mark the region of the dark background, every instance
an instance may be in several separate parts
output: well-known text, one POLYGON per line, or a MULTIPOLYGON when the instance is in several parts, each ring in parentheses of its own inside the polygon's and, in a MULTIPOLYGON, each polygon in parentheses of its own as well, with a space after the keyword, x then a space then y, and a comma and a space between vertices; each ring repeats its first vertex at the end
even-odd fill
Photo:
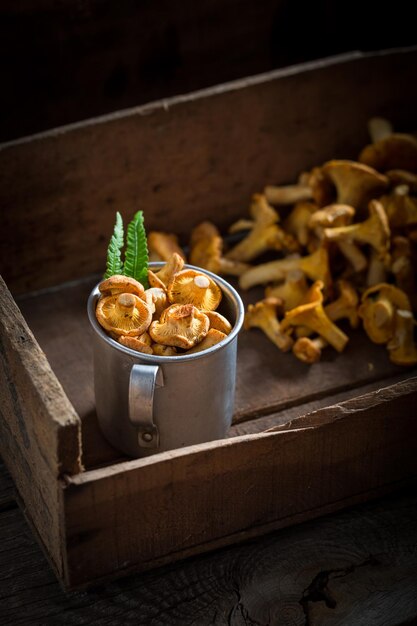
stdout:
POLYGON ((381 4, 354 1, 349 4, 322 0, 307 3, 282 0, 110 0, 2 0, 0 6, 0 61, 1 93, 0 142, 90 117, 268 70, 352 50, 368 51, 411 45, 417 42, 416 28, 405 2, 397 2, 384 12, 381 4))

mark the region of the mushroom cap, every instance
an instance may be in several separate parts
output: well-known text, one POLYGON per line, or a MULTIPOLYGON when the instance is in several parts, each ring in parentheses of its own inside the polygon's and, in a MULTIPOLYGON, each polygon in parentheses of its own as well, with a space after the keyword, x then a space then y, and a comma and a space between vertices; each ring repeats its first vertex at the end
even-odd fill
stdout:
POLYGON ((212 222, 208 221, 203 221, 192 229, 190 240, 191 249, 199 240, 208 238, 209 239, 220 236, 219 230, 217 228, 212 222))
POLYGON ((388 179, 371 167, 363 164, 348 160, 332 160, 325 163, 322 168, 322 172, 326 176, 333 182, 337 189, 338 194, 337 203, 350 205, 356 208, 361 206, 369 200, 371 195, 384 190, 388 185, 388 179))
POLYGON ((317 281, 312 285, 306 298, 306 303, 301 305, 296 308, 286 312, 284 319, 281 323, 281 330, 286 331, 292 326, 304 326, 316 332, 337 350, 342 352, 348 341, 348 337, 329 319, 324 310, 322 304, 323 297, 322 293, 323 285, 323 281, 317 281))
POLYGON ((364 328, 369 337, 374 343, 381 344, 387 343, 392 337, 394 332, 394 324, 395 310, 399 309, 404 310, 411 311, 411 305, 408 296, 399 288, 387 283, 380 283, 369 288, 363 293, 358 313, 362 319, 364 328))
POLYGON ((278 313, 283 311, 283 301, 281 298, 271 297, 267 297, 253 304, 249 304, 244 319, 244 327, 246 331, 252 327, 256 327, 270 317, 275 319, 278 313))
POLYGON ((314 167, 309 174, 309 178, 308 183, 311 189, 314 202, 320 207, 324 207, 332 202, 334 198, 334 186, 330 179, 323 171, 321 167, 314 167))
POLYGON ((305 363, 311 364, 319 361, 321 357, 321 348, 312 340, 308 337, 299 337, 295 342, 293 346, 292 350, 295 356, 300 360, 305 363))
POLYGON ((352 206, 345 204, 340 204, 334 203, 314 212, 309 219, 309 227, 313 229, 319 227, 325 228, 326 227, 336 227, 350 224, 355 214, 355 210, 352 206))
POLYGON ((136 295, 131 293, 124 293, 117 295, 100 297, 97 303, 96 310, 96 316, 99 323, 105 330, 110 331, 118 336, 126 335, 130 337, 140 335, 146 331, 151 323, 152 315, 147 303, 136 295))
POLYGON ((207 335, 209 328, 209 318, 197 308, 191 304, 174 304, 163 311, 160 321, 153 321, 149 329, 149 334, 155 342, 163 345, 174 346, 187 349, 192 347, 198 343, 207 335))
POLYGON ((203 310, 209 319, 210 323, 210 328, 221 332, 227 335, 231 332, 232 326, 228 320, 222 315, 216 311, 203 310))
POLYGON ((122 345, 139 352, 149 354, 153 354, 153 350, 152 350, 151 346, 141 340, 141 337, 131 337, 122 335, 118 338, 118 342, 122 345))
POLYGON ((150 231, 147 237, 147 241, 149 252, 151 257, 155 257, 154 260, 168 261, 174 252, 176 253, 185 260, 185 255, 178 243, 178 237, 174 234, 157 231, 150 231))
POLYGON ((189 258, 192 265, 206 269, 215 273, 219 273, 221 265, 221 260, 223 244, 221 237, 217 234, 213 234, 211 235, 197 237, 192 244, 189 258))
POLYGON ((364 292, 362 296, 362 302, 375 294, 375 298, 377 296, 388 299, 398 309, 411 311, 412 310, 409 298, 406 293, 394 285, 387 283, 380 283, 371 287, 364 292))
POLYGON ((205 338, 197 344, 191 349, 187 351, 187 354, 193 354, 208 349, 217 344, 221 342, 227 335, 217 329, 211 328, 208 332, 205 338))
POLYGON ((305 202, 297 202, 292 210, 285 220, 284 225, 285 230, 295 236, 300 244, 304 246, 308 244, 310 232, 309 234, 308 229, 310 219, 318 209, 318 205, 312 202, 303 201, 305 202))
POLYGON ((171 303, 187 304, 191 304, 200 309, 207 310, 215 310, 218 306, 222 297, 222 293, 220 287, 207 275, 192 269, 185 269, 175 274, 168 287, 168 298, 171 303))
POLYGON ((144 294, 145 290, 142 284, 133 278, 122 275, 113 275, 99 284, 99 291, 103 296, 116 295, 123 293, 133 293, 143 300, 145 299, 144 294))
POLYGON ((410 172, 406 170, 398 169, 394 169, 386 172, 386 175, 393 186, 403 185, 407 185, 411 193, 417 193, 417 174, 410 172))
POLYGON ((158 287, 163 289, 167 289, 166 288, 173 277, 177 272, 181 271, 184 265, 184 260, 178 253, 173 253, 169 259, 163 267, 156 273, 151 270, 148 270, 148 275, 149 283, 151 287, 158 287))
POLYGON ((332 321, 337 321, 346 318, 348 319, 352 328, 356 328, 359 323, 358 309, 359 303, 359 297, 353 285, 349 281, 342 279, 337 280, 337 285, 339 292, 339 297, 335 300, 325 306, 325 312, 332 321))
POLYGON ((390 225, 399 228, 417 224, 417 199, 408 194, 408 187, 402 185, 397 187, 396 187, 392 193, 384 195, 379 199, 384 208, 390 225))
POLYGON ((382 172, 394 169, 400 169, 412 172, 417 172, 417 141, 412 135, 398 133, 394 133, 376 142, 365 147, 361 152, 359 156, 359 161, 382 172))

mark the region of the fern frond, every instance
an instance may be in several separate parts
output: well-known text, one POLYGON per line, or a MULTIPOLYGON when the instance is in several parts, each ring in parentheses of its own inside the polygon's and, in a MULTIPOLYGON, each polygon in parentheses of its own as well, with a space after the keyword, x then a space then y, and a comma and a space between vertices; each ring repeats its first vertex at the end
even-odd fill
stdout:
POLYGON ((121 250, 124 244, 124 236, 123 221, 119 211, 116 214, 116 221, 112 237, 111 237, 107 251, 107 256, 106 271, 103 278, 106 279, 113 275, 123 273, 123 264, 121 258, 121 250))
POLYGON ((125 255, 124 270, 124 274, 134 278, 140 282, 146 288, 148 288, 148 253, 146 231, 145 232, 143 213, 142 211, 138 211, 128 226, 127 233, 127 245, 125 255))

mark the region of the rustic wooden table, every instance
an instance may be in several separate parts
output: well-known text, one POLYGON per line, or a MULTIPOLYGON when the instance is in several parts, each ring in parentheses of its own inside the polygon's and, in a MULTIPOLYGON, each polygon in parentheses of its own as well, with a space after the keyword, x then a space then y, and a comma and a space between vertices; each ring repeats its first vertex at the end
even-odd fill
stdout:
POLYGON ((0 624, 83 624, 165 626, 177 625, 288 626, 308 625, 331 626, 396 626, 402 624, 417 624, 417 495, 401 493, 288 529, 273 533, 259 539, 144 574, 130 576, 85 592, 63 593, 16 503, 12 482, 4 466, 0 462, 0 624))

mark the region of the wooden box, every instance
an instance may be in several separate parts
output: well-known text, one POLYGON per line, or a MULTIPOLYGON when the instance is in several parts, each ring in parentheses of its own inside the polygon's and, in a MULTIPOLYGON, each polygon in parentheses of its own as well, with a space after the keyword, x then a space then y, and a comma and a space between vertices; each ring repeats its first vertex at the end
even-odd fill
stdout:
POLYGON ((103 267, 106 246, 116 209, 127 215, 143 207, 148 227, 177 232, 185 238, 194 224, 209 217, 223 229, 246 211, 251 194, 270 182, 292 182, 300 172, 333 157, 354 158, 368 139, 366 125, 370 115, 385 115, 402 131, 415 128, 417 49, 362 56, 357 54, 283 70, 70 126, 2 146, 0 153, 1 268, 21 310, 2 283, 0 322, 0 451, 14 479, 25 512, 60 579, 67 588, 81 587, 105 578, 151 567, 236 542, 368 499, 413 482, 417 474, 416 372, 392 366, 383 347, 372 344, 358 330, 343 355, 330 354, 311 368, 276 350, 260 333, 242 333, 239 340, 236 419, 227 439, 156 455, 139 461, 123 458, 100 436, 94 408, 91 350, 85 307, 87 296, 103 267))

